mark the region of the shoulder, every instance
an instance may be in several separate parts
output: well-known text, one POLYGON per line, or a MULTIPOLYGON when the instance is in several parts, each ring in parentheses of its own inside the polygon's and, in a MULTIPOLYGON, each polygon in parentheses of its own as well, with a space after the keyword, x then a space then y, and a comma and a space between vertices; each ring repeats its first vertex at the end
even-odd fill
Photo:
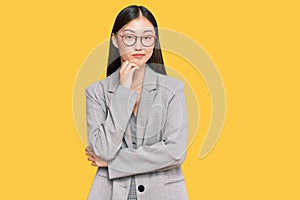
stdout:
POLYGON ((110 77, 111 76, 107 77, 103 79, 99 80, 88 85, 85 89, 86 94, 95 94, 104 93, 105 89, 106 88, 107 88, 109 83, 110 77))

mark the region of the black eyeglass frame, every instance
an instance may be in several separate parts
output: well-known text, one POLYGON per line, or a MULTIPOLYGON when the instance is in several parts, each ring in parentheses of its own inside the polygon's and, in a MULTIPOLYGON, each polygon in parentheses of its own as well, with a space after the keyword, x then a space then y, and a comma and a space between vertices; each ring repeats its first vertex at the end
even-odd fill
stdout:
POLYGON ((158 38, 154 35, 151 35, 137 36, 133 34, 124 34, 122 35, 118 34, 122 39, 123 44, 129 47, 132 46, 134 46, 136 43, 138 38, 140 38, 140 40, 141 44, 145 47, 150 47, 154 45, 157 39, 158 38), (144 45, 143 41, 142 43, 142 38, 145 37, 150 37, 148 36, 154 37, 154 42, 152 44, 148 46, 144 45), (133 36, 135 39, 133 44, 129 45, 125 43, 123 38, 125 37, 123 36, 133 36))

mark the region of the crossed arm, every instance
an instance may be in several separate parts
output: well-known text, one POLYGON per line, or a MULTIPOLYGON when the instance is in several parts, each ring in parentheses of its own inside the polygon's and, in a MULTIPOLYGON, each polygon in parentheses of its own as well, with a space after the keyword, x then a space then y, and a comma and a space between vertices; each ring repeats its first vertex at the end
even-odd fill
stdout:
POLYGON ((125 148, 121 148, 123 137, 131 114, 138 96, 136 92, 120 85, 111 99, 110 104, 106 108, 103 89, 99 83, 93 87, 87 88, 86 93, 86 102, 88 133, 89 146, 86 150, 86 154, 89 156, 89 160, 92 161, 92 165, 102 167, 108 167, 110 179, 128 176, 135 174, 145 173, 159 171, 177 167, 183 163, 186 154, 187 136, 188 132, 186 104, 183 85, 180 81, 174 91, 173 95, 168 103, 166 121, 163 130, 163 140, 150 146, 141 146, 137 149, 125 148))

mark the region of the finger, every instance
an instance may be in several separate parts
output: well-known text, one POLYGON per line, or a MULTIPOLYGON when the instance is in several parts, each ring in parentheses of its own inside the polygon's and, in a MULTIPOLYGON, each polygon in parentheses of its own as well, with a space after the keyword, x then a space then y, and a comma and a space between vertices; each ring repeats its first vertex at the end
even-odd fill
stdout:
POLYGON ((140 69, 140 67, 139 66, 135 66, 131 68, 128 72, 128 73, 132 73, 131 74, 135 72, 133 71, 140 69))
POLYGON ((98 164, 94 162, 90 163, 92 164, 92 166, 98 167, 99 166, 100 168, 100 165, 96 165, 98 164))
POLYGON ((89 151, 86 151, 85 154, 88 155, 93 155, 93 153, 89 151))
POLYGON ((130 63, 128 69, 127 67, 128 71, 129 71, 134 68, 136 67, 140 67, 138 65, 134 63, 130 63))
POLYGON ((139 66, 133 63, 128 63, 124 71, 124 75, 126 75, 129 71, 135 67, 137 67, 139 66))
POLYGON ((86 147, 85 151, 87 152, 91 152, 93 150, 89 147, 90 146, 86 147))
POLYGON ((87 158, 89 161, 95 161, 95 158, 94 158, 90 156, 87 158))
POLYGON ((96 155, 91 151, 86 151, 85 155, 86 153, 86 155, 90 155, 94 157, 96 157, 96 155))
POLYGON ((131 75, 132 75, 135 70, 139 68, 140 67, 136 65, 132 65, 132 67, 131 65, 129 69, 128 67, 128 70, 124 72, 124 75, 122 76, 131 75))
POLYGON ((90 157, 88 157, 87 159, 88 161, 92 161, 94 160, 90 157))
POLYGON ((89 152, 90 155, 94 157, 96 157, 96 156, 93 152, 89 152))
POLYGON ((123 75, 129 63, 129 61, 125 60, 122 64, 121 66, 120 73, 123 75))

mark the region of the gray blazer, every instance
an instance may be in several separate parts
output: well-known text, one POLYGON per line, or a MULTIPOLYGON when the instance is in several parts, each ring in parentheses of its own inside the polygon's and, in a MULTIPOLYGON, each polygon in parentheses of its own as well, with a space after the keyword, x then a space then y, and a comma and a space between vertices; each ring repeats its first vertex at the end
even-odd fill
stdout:
POLYGON ((119 82, 119 72, 120 68, 108 77, 90 85, 86 89, 86 111, 89 145, 93 150, 96 155, 108 162, 108 168, 98 168, 88 197, 89 200, 126 200, 130 187, 130 176, 135 175, 137 190, 137 195, 139 200, 184 200, 188 199, 185 181, 181 168, 181 164, 185 161, 186 154, 188 131, 188 123, 185 98, 184 93, 184 84, 180 81, 171 77, 157 73, 146 64, 146 69, 137 116, 137 127, 136 131, 137 141, 137 149, 134 149, 132 145, 129 122, 136 101, 138 97, 138 92, 123 86, 119 82))

